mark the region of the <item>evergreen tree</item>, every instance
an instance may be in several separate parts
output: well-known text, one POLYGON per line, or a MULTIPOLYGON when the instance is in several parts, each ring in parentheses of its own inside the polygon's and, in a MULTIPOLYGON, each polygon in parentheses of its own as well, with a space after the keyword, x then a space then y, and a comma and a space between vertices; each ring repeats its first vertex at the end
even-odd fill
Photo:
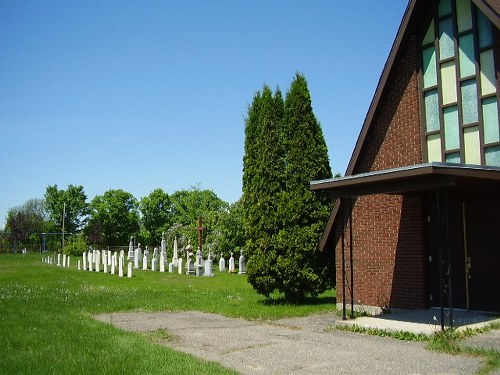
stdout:
POLYGON ((248 266, 247 271, 249 281, 257 292, 266 296, 276 290, 282 292, 288 301, 301 302, 306 295, 317 295, 328 288, 331 279, 328 274, 329 264, 322 254, 316 251, 319 237, 328 217, 330 205, 326 196, 313 194, 309 189, 309 182, 314 179, 330 178, 331 174, 326 146, 320 126, 314 115, 306 80, 302 75, 296 75, 284 102, 278 89, 274 95, 266 85, 262 92, 255 95, 245 125, 245 149, 243 183, 244 224, 247 237, 248 266))
POLYGON ((246 124, 246 135, 243 192, 245 221, 245 226, 247 237, 247 257, 253 261, 249 261, 247 271, 249 281, 258 292, 267 296, 278 287, 276 270, 277 254, 275 250, 274 238, 279 228, 279 219, 276 208, 283 186, 283 173, 284 151, 282 144, 282 124, 284 113, 284 104, 280 90, 276 90, 274 96, 268 86, 264 86, 262 94, 258 93, 254 98, 246 124))

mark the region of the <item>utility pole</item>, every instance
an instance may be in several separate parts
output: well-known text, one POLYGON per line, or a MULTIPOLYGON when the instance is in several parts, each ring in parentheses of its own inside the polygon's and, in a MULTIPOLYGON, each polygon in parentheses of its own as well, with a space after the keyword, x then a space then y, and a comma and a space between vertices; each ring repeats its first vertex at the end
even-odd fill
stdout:
POLYGON ((64 251, 64 247, 65 233, 65 202, 63 202, 63 209, 62 226, 62 252, 64 251))

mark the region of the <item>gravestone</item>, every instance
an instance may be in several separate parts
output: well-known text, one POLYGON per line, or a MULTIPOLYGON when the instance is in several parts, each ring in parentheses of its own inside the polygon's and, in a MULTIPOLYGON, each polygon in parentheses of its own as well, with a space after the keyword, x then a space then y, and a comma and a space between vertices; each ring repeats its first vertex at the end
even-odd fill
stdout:
POLYGON ((57 254, 57 266, 61 266, 61 254, 57 254))
POLYGON ((62 259, 62 267, 66 267, 66 263, 67 255, 65 254, 63 254, 62 259))
POLYGON ((195 268, 196 277, 197 276, 203 276, 204 270, 204 262, 202 253, 200 249, 198 249, 196 257, 195 268))
POLYGON ((243 254, 243 250, 241 250, 239 260, 239 274, 246 274, 246 260, 243 254))
POLYGON ((226 271, 225 260, 223 256, 223 254, 221 254, 219 262, 219 270, 220 272, 224 272, 226 271))
POLYGON ((81 270, 81 260, 78 260, 77 263, 77 270, 81 270))
POLYGON ((157 259, 154 255, 151 261, 151 271, 156 271, 156 267, 157 259))
POLYGON ((166 245, 165 234, 163 231, 162 234, 161 247, 160 256, 163 255, 163 259, 166 260, 167 260, 166 245))
MULTIPOLYGON (((135 269, 139 268, 139 262, 141 258, 142 260, 142 250, 139 243, 137 248, 135 249, 134 256, 134 260, 133 258, 134 263, 134 267, 135 269)), ((147 245, 146 247, 146 252, 147 250, 147 245)))
POLYGON ((115 251, 114 253, 111 257, 111 274, 115 275, 116 261, 116 257, 117 253, 115 251))
POLYGON ((208 277, 212 277, 214 276, 213 271, 213 257, 211 251, 209 251, 208 257, 204 265, 204 276, 208 277))
POLYGON ((103 257, 102 261, 103 259, 103 271, 104 273, 108 273, 108 265, 107 252, 105 251, 104 250, 102 255, 103 257))
POLYGON ((148 270, 147 269, 148 258, 146 253, 144 253, 143 260, 143 265, 142 269, 144 270, 148 270))
MULTIPOLYGON (((179 262, 178 253, 178 244, 176 236, 174 239, 173 252, 172 262, 176 268, 177 266, 178 268, 178 260, 179 262)), ((181 268, 182 270, 182 267, 181 268)))
POLYGON ((69 267, 70 267, 70 257, 68 254, 66 261, 66 266, 69 267))
POLYGON ((100 251, 96 251, 95 264, 96 272, 100 272, 100 265, 101 261, 100 256, 100 251))
POLYGON ((231 253, 231 256, 229 260, 229 267, 228 271, 229 273, 233 273, 236 272, 235 269, 235 262, 232 251, 231 253))
POLYGON ((165 261, 163 253, 160 253, 160 257, 159 261, 160 265, 159 264, 160 272, 165 272, 165 261))
POLYGON ((169 273, 173 273, 175 269, 174 264, 175 263, 170 262, 172 263, 169 263, 168 267, 168 271, 169 273))
POLYGON ((123 277, 123 271, 124 259, 124 255, 123 257, 121 252, 118 261, 118 273, 119 277, 123 277))
POLYGON ((133 237, 130 237, 128 253, 127 259, 133 259, 134 254, 133 243, 133 237))
POLYGON ((186 274, 190 275, 194 275, 195 273, 194 267, 194 263, 192 259, 193 255, 193 253, 192 252, 188 252, 187 257, 186 270, 186 274))
POLYGON ((107 255, 108 266, 111 266, 111 260, 112 254, 111 250, 108 250, 107 255))
POLYGON ((133 267, 132 262, 128 262, 127 272, 127 276, 128 278, 132 278, 132 271, 133 267))
POLYGON ((183 272, 183 258, 178 258, 178 274, 182 274, 183 272))
POLYGON ((92 251, 90 248, 87 254, 88 268, 89 271, 92 271, 93 269, 92 264, 93 254, 92 256, 92 251))

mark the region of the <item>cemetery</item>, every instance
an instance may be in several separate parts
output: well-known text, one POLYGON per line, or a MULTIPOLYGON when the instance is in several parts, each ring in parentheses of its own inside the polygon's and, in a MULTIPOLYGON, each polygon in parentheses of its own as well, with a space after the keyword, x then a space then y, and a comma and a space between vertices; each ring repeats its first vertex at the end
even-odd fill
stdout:
MULTIPOLYGON (((171 260, 169 263, 166 245, 165 237, 163 234, 160 249, 156 247, 150 252, 147 245, 142 251, 140 243, 135 249, 131 238, 127 255, 124 250, 118 251, 90 249, 84 252, 74 265, 79 271, 101 272, 122 277, 126 276, 129 278, 133 277, 133 270, 164 272, 210 277, 214 277, 214 256, 210 250, 205 260, 199 245, 196 255, 197 259, 193 260, 193 246, 189 243, 186 247, 179 250, 176 237, 174 241, 171 260), (182 254, 185 254, 186 260, 184 265, 182 254)), ((219 273, 227 272, 242 275, 246 274, 246 259, 241 249, 237 264, 232 252, 228 262, 230 267, 226 270, 226 261, 221 253, 219 259, 219 273)), ((64 267, 71 267, 71 257, 66 254, 57 253, 53 255, 41 257, 43 263, 64 267)))

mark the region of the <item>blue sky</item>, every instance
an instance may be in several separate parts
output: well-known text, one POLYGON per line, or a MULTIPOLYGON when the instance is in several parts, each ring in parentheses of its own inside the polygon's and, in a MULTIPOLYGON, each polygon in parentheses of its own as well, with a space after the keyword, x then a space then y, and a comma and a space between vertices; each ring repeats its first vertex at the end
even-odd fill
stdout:
POLYGON ((56 184, 64 189, 70 184, 83 186, 89 200, 111 189, 124 189, 139 199, 159 187, 170 193, 196 185, 213 191, 222 199, 231 203, 240 199, 245 118, 254 94, 265 84, 286 92, 296 72, 303 73, 307 79, 315 113, 322 126, 333 172, 344 172, 407 4, 406 0, 354 1, 343 2, 336 0, 298 1, 225 0, 199 1, 108 0, 70 1, 0 0, 0 158, 2 166, 0 190, 0 229, 9 208, 20 205, 32 198, 42 198, 48 185, 56 184))

